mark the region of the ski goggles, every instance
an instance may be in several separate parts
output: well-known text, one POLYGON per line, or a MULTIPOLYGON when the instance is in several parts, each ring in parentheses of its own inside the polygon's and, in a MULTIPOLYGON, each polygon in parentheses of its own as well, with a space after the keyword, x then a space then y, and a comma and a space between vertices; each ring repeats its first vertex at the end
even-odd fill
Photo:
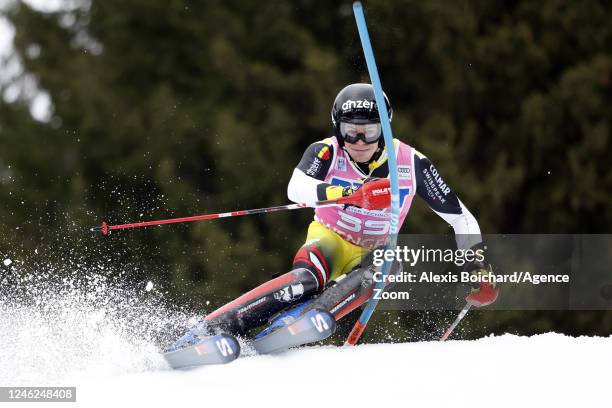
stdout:
POLYGON ((353 144, 354 143, 361 139, 367 144, 376 143, 380 138, 382 132, 381 123, 356 124, 343 122, 340 122, 340 133, 345 142, 353 144))

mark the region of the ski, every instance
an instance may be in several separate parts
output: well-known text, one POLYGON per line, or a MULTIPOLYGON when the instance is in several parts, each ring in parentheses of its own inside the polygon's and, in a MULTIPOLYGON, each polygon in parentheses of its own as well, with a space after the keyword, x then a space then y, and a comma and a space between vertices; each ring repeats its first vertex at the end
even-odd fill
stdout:
POLYGON ((258 354, 268 354, 280 352, 292 347, 323 340, 330 336, 334 333, 336 326, 336 322, 333 316, 327 311, 320 309, 312 309, 291 323, 280 327, 262 336, 255 339, 252 344, 258 354))
MULTIPOLYGON (((280 352, 290 348, 326 339, 334 333, 336 326, 336 321, 330 313, 321 309, 312 309, 297 318, 287 313, 284 319, 279 319, 250 343, 258 354, 268 354, 280 352)), ((163 353, 164 358, 173 369, 181 369, 214 364, 227 364, 240 356, 240 346, 235 337, 226 333, 200 338, 194 334, 196 328, 182 337, 163 353)), ((303 308, 296 308, 294 312, 299 312, 303 308)))
POLYGON ((236 359, 240 353, 240 346, 236 338, 228 334, 221 334, 203 338, 197 343, 178 348, 173 348, 163 354, 164 358, 173 369, 180 369, 205 365, 220 364, 226 364, 236 359))

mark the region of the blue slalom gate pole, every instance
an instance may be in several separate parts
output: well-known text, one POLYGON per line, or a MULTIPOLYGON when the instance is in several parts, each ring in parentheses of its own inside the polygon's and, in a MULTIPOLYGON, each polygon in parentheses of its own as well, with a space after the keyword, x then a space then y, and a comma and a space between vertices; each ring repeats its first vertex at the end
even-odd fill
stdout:
MULTIPOLYGON (((387 249, 395 250, 399 225, 399 188, 396 157, 393 141, 393 136, 388 115, 384 115, 380 112, 386 112, 384 96, 368 31, 361 1, 354 1, 353 9, 361 42, 377 104, 387 153, 390 178, 391 196, 391 214, 390 233, 387 242, 387 249)), ((383 279, 376 283, 373 293, 359 319, 355 324, 348 337, 345 344, 350 345, 356 345, 378 303, 378 299, 374 297, 374 293, 381 293, 384 288, 384 277, 390 273, 392 262, 385 261, 382 271, 383 279)))

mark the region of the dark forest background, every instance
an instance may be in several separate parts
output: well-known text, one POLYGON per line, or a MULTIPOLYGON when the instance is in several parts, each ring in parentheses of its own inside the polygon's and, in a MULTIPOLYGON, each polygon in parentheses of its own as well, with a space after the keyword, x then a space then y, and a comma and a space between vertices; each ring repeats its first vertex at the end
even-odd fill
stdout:
MULTIPOLYGON (((55 13, 41 13, 18 1, 5 13, 16 28, 15 47, 25 69, 52 98, 52 115, 46 123, 33 120, 26 99, 0 103, 0 255, 26 260, 43 254, 59 264, 70 255, 96 265, 136 265, 128 278, 136 283, 152 279, 168 291, 171 301, 209 310, 289 267, 294 253, 303 241, 312 212, 308 210, 127 231, 103 237, 87 230, 103 221, 117 223, 287 204, 286 184, 307 145, 331 134, 330 107, 337 92, 349 82, 370 82, 349 2, 305 0, 285 1, 92 0, 81 7, 55 13)), ((612 233, 610 128, 612 116, 612 3, 605 1, 388 1, 367 2, 365 10, 382 81, 394 108, 393 135, 427 154, 488 233, 612 233)), ((473 313, 464 327, 464 336, 473 337, 492 332, 534 333, 553 330, 574 334, 611 334, 611 312, 480 312, 473 313)), ((450 312, 378 312, 365 340, 433 338, 456 313, 450 312)), ((451 233, 448 226, 417 199, 402 233, 451 233)))

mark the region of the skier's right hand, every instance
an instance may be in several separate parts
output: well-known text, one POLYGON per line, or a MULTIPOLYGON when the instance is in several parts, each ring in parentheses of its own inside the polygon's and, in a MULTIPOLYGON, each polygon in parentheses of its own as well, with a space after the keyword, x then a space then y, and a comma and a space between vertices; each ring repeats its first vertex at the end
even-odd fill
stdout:
MULTIPOLYGON (((326 187, 326 199, 337 199, 341 197, 348 197, 354 194, 358 190, 362 188, 365 183, 367 183, 380 179, 372 177, 361 179, 362 185, 355 187, 354 185, 342 186, 330 185, 326 187)), ((346 204, 346 206, 358 206, 353 204, 346 204)))
POLYGON ((380 180, 380 178, 374 177, 366 177, 368 178, 363 178, 359 180, 363 183, 357 187, 353 186, 354 185, 347 186, 342 188, 342 196, 345 197, 349 196, 353 194, 358 190, 362 188, 366 183, 369 183, 375 181, 380 180))
POLYGON ((353 195, 354 193, 358 188, 355 188, 355 187, 351 185, 349 186, 342 187, 342 197, 347 197, 353 195))
POLYGON ((347 200, 343 200, 345 205, 350 205, 370 210, 378 210, 390 207, 390 184, 389 179, 383 178, 370 178, 364 180, 363 184, 349 195, 347 200))

